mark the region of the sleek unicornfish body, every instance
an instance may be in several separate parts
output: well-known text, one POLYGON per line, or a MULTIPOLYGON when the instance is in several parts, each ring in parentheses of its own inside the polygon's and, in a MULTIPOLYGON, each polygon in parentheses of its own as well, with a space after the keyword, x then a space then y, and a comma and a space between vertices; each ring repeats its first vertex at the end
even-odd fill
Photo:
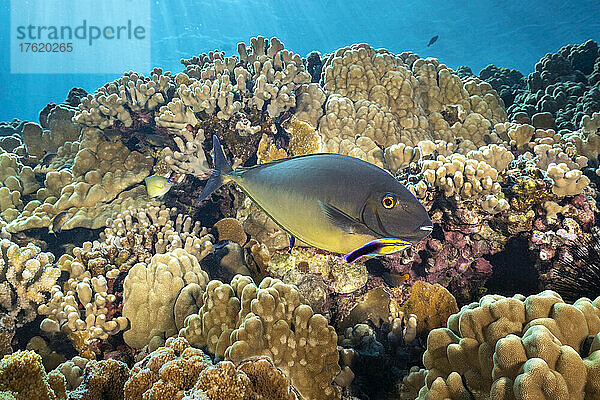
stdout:
POLYGON ((418 242, 432 232, 432 223, 425 209, 413 195, 388 172, 374 165, 353 157, 337 154, 313 154, 283 159, 234 172, 226 159, 217 137, 213 135, 214 170, 198 201, 206 199, 211 193, 225 183, 233 181, 267 214, 284 230, 290 235, 290 247, 294 237, 313 247, 337 253, 348 254, 375 240, 385 239, 381 245, 373 245, 354 254, 354 259, 362 256, 378 254, 388 254, 418 242), (392 244, 389 238, 397 238, 392 244))

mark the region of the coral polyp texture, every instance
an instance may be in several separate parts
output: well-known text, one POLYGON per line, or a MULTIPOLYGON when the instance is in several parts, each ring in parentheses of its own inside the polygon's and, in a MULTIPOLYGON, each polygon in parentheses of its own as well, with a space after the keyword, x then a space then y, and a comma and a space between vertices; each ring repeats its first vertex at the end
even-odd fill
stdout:
POLYGON ((250 357, 266 356, 291 379, 293 385, 305 398, 324 399, 339 398, 339 393, 331 383, 339 371, 337 347, 337 336, 333 327, 329 326, 326 318, 319 314, 315 314, 309 306, 302 304, 298 290, 294 286, 285 284, 276 279, 265 278, 257 287, 250 278, 238 275, 228 285, 218 281, 209 282, 203 295, 203 303, 198 312, 187 317, 183 327, 179 334, 187 339, 192 345, 207 348, 209 352, 223 358, 237 363, 250 357))
POLYGON ((393 54, 384 49, 374 49, 364 43, 336 50, 327 60, 324 66, 323 83, 330 96, 325 104, 325 115, 318 125, 323 138, 325 151, 347 154, 381 165, 384 157, 380 149, 401 143, 415 147, 419 141, 441 139, 449 142, 458 137, 469 140, 478 145, 482 145, 490 127, 506 120, 506 113, 501 100, 489 84, 475 79, 464 82, 450 69, 433 59, 424 60, 411 53, 393 54))
POLYGON ((262 358, 248 360, 236 365, 229 361, 222 361, 215 365, 201 350, 191 347, 185 338, 169 338, 163 347, 158 348, 133 367, 129 378, 124 386, 124 400, 157 400, 176 396, 183 399, 206 399, 217 400, 234 399, 245 400, 256 399, 291 400, 299 399, 289 381, 269 360, 262 358))
POLYGON ((55 217, 62 212, 68 213, 66 220, 62 225, 62 229, 71 229, 76 227, 97 228, 105 226, 106 219, 115 212, 145 203, 148 199, 142 186, 138 186, 149 173, 152 167, 152 158, 136 151, 130 151, 124 144, 105 141, 100 130, 92 128, 83 128, 78 149, 70 143, 64 144, 75 151, 69 168, 58 167, 45 173, 44 186, 38 189, 27 204, 23 205, 21 213, 9 223, 6 229, 11 232, 17 232, 27 229, 45 227, 49 226, 55 217))
POLYGON ((546 291, 536 295, 507 297, 492 295, 483 296, 480 301, 463 307, 460 312, 449 317, 447 327, 433 330, 429 335, 423 361, 426 367, 425 384, 419 391, 419 399, 459 399, 469 395, 476 399, 555 399, 559 398, 592 399, 600 395, 598 360, 600 345, 600 298, 593 300, 582 298, 571 305, 564 302, 556 292, 546 291))
POLYGON ((54 259, 54 254, 42 252, 40 248, 31 243, 23 248, 7 239, 0 239, 0 305, 3 316, 8 316, 16 327, 20 327, 35 319, 37 306, 45 300, 45 294, 49 293, 59 277, 61 272, 58 268, 52 266, 54 259))
MULTIPOLYGON (((598 200, 600 177, 600 53, 595 41, 566 46, 543 57, 526 78, 518 71, 491 64, 476 75, 467 67, 451 68, 436 59, 355 44, 324 54, 314 51, 304 58, 286 47, 279 39, 259 36, 238 44, 232 55, 219 49, 181 60, 180 71, 130 71, 90 93, 74 87, 62 103, 44 106, 38 122, 14 120, 0 125, 0 350, 0 398, 17 399, 300 399, 376 398, 429 399, 600 399, 600 330, 598 200), (342 255, 325 252, 294 240, 235 184, 222 187, 202 203, 197 201, 214 169, 223 165, 211 149, 216 136, 234 170, 316 153, 342 153, 384 168, 422 203, 434 224, 430 236, 397 253, 347 263, 342 255), (153 182, 162 182, 167 192, 151 197, 153 182)), ((371 183, 358 181, 348 192, 359 197, 371 183)))

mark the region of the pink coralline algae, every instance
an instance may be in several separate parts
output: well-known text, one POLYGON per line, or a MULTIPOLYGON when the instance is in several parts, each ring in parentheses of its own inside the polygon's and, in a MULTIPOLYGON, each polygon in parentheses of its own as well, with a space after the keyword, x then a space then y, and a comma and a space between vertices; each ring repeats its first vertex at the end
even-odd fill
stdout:
POLYGON ((473 236, 457 231, 448 231, 444 233, 444 239, 440 240, 430 237, 422 241, 414 248, 409 250, 404 256, 400 255, 387 257, 382 261, 392 273, 400 274, 409 273, 411 277, 409 284, 417 280, 424 280, 433 284, 438 283, 446 287, 461 298, 467 299, 473 296, 472 291, 482 286, 485 281, 492 273, 492 266, 483 256, 496 253, 502 249, 493 241, 473 239, 473 236))
MULTIPOLYGON (((529 249, 539 251, 539 260, 543 263, 555 261, 557 256, 565 252, 570 252, 569 248, 572 244, 588 235, 591 229, 595 224, 595 202, 586 195, 582 194, 574 197, 564 205, 555 204, 554 209, 547 205, 547 211, 536 217, 533 222, 533 230, 529 238, 529 249)), ((537 266, 544 271, 544 266, 537 266)))

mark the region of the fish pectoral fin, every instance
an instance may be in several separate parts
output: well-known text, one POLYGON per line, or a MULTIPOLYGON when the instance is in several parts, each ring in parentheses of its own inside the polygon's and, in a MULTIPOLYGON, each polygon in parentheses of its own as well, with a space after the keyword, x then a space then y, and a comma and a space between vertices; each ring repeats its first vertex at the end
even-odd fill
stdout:
POLYGON ((345 232, 351 234, 367 234, 372 235, 373 233, 368 227, 359 221, 340 210, 331 204, 325 203, 319 200, 318 202, 327 220, 333 225, 345 232))

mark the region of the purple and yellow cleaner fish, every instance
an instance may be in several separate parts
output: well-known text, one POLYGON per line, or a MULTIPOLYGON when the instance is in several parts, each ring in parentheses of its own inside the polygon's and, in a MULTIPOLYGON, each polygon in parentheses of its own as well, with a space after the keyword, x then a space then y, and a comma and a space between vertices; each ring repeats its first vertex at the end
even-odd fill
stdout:
POLYGON ((312 247, 346 255, 352 260, 369 255, 390 254, 417 243, 432 232, 433 225, 424 207, 410 192, 388 172, 374 165, 353 157, 337 154, 312 154, 289 158, 234 171, 226 159, 217 137, 213 135, 214 169, 198 201, 202 201, 224 184, 233 181, 268 215, 284 230, 290 235, 290 248, 296 237, 312 247))
POLYGON ((412 243, 401 239, 391 238, 382 238, 373 240, 360 247, 345 255, 346 262, 351 263, 362 257, 368 257, 391 254, 399 252, 412 245, 412 243))

